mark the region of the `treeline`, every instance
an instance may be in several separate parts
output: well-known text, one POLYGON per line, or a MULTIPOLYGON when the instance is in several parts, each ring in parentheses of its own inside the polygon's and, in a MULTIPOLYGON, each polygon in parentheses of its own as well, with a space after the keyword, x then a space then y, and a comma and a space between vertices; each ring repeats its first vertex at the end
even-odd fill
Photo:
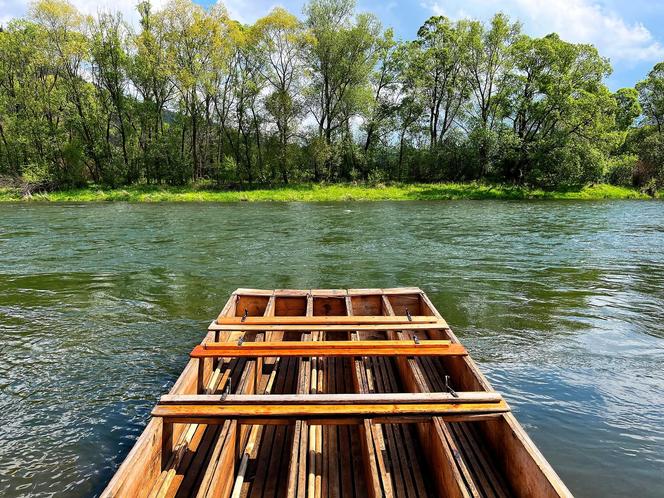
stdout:
POLYGON ((85 17, 64 0, 40 0, 32 5, 28 18, 11 21, 0 33, 0 174, 64 186, 93 182, 118 186, 140 182, 178 184, 200 181, 228 184, 358 180, 441 181, 485 180, 552 187, 603 181, 659 188, 664 181, 664 64, 658 64, 641 84, 612 93, 604 83, 612 68, 592 45, 567 43, 555 34, 536 39, 523 33, 519 24, 498 13, 489 23, 433 17, 426 21, 412 41, 398 41, 371 13, 356 13, 354 0, 310 0, 300 18, 278 7, 251 26, 232 21, 220 3, 208 10, 187 0, 174 0, 158 11, 148 1, 138 4, 139 24, 133 27, 114 12, 85 17))

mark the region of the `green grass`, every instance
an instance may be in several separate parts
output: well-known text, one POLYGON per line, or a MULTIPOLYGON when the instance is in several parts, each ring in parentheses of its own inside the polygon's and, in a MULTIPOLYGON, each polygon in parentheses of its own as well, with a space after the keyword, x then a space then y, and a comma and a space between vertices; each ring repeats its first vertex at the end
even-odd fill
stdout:
POLYGON ((549 191, 504 185, 495 185, 475 183, 440 183, 436 184, 397 184, 372 186, 349 184, 301 184, 270 188, 251 189, 242 191, 223 191, 192 187, 174 187, 141 185, 112 189, 91 186, 87 188, 65 190, 23 197, 18 190, 0 188, 0 201, 92 202, 109 201, 140 202, 236 202, 240 201, 257 202, 266 201, 289 202, 366 201, 391 200, 446 200, 469 199, 571 199, 593 200, 602 199, 647 199, 652 198, 634 189, 603 184, 574 189, 549 191))

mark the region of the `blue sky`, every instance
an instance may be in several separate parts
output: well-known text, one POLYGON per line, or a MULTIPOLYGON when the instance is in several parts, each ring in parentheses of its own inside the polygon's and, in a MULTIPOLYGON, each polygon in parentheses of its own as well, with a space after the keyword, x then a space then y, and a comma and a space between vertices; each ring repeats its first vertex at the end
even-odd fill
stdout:
MULTIPOLYGON (((380 18, 384 25, 393 27, 398 37, 404 39, 412 39, 420 25, 431 15, 442 14, 455 19, 461 18, 488 19, 497 11, 502 11, 523 23, 525 33, 535 36, 540 36, 555 31, 568 41, 592 43, 598 47, 601 54, 611 59, 614 71, 607 83, 614 90, 623 86, 631 86, 644 77, 654 64, 664 60, 664 2, 643 0, 422 0, 398 1, 358 0, 358 10, 374 12, 380 18)), ((244 22, 253 22, 276 6, 282 6, 300 16, 305 1, 291 0, 226 0, 225 4, 232 16, 244 22)), ((70 0, 83 12, 94 13, 101 9, 120 10, 135 21, 134 7, 137 0, 70 0)), ((0 22, 5 22, 13 17, 24 15, 27 9, 28 0, 0 0, 0 22)), ((163 4, 167 0, 152 0, 155 5, 163 4)), ((206 6, 214 0, 198 0, 206 6)))

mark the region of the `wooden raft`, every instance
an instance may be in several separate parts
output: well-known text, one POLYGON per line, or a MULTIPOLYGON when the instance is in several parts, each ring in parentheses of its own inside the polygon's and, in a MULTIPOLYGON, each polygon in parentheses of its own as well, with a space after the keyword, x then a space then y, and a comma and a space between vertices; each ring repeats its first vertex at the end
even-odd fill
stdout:
POLYGON ((455 497, 572 496, 517 422, 504 399, 494 391, 425 294, 417 288, 347 290, 267 290, 237 289, 211 325, 204 340, 190 352, 190 361, 169 394, 162 396, 152 413, 153 419, 101 496, 328 497, 393 497, 448 496, 455 497))

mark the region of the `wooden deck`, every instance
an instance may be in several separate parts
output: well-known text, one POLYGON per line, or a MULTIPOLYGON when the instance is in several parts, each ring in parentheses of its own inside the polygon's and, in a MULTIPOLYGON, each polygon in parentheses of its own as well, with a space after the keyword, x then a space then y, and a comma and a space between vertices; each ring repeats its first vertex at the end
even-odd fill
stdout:
POLYGON ((513 416, 506 401, 495 392, 425 294, 417 288, 337 290, 271 290, 237 289, 211 325, 203 341, 191 351, 189 363, 168 395, 162 396, 152 413, 151 421, 101 496, 176 497, 412 497, 439 496, 462 497, 537 497, 572 496, 513 416))

